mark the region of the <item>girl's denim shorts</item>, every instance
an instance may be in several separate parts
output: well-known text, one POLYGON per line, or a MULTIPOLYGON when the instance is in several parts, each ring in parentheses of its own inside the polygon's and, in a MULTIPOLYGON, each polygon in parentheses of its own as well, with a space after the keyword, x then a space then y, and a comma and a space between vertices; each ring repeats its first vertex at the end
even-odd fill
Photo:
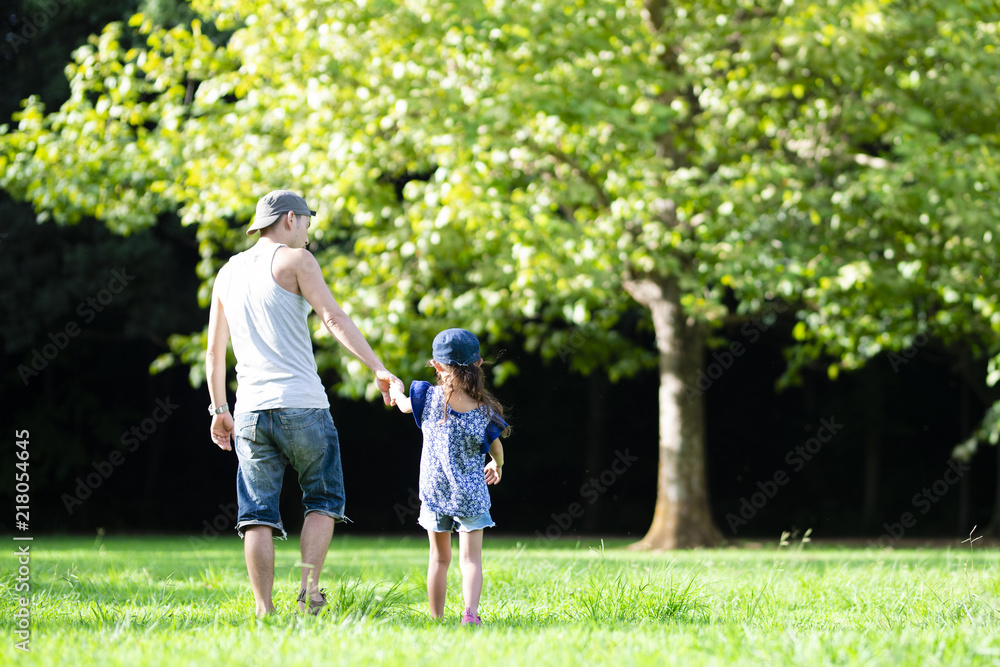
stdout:
POLYGON ((418 524, 427 530, 433 532, 451 532, 455 530, 459 532, 470 532, 496 526, 488 511, 472 517, 460 517, 434 512, 422 504, 418 520, 418 524))

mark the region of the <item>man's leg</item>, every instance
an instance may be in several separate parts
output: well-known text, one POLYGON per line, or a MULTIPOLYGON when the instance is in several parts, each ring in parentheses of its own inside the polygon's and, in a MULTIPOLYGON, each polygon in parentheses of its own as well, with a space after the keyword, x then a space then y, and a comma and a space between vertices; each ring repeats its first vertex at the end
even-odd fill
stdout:
POLYGON ((447 587, 447 573, 451 560, 451 534, 447 532, 438 532, 428 531, 430 549, 427 581, 428 599, 432 618, 442 618, 445 604, 447 587))
MULTIPOLYGON (((303 565, 301 579, 300 590, 308 590, 307 599, 316 602, 321 602, 322 598, 319 592, 319 580, 334 530, 335 519, 317 512, 311 512, 305 516, 300 541, 301 557, 303 565)), ((306 611, 307 603, 299 603, 300 611, 306 611)))
POLYGON ((272 597, 274 574, 275 551, 272 536, 272 530, 270 526, 255 525, 245 528, 244 540, 245 556, 251 587, 255 598, 257 616, 264 616, 275 612, 272 597))

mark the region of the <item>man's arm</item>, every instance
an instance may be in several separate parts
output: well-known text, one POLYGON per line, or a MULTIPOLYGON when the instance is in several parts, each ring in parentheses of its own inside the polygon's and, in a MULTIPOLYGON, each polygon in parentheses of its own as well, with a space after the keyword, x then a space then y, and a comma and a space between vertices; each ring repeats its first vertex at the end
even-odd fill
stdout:
POLYGON ((293 249, 292 261, 297 282, 302 295, 312 307, 335 338, 351 353, 375 373, 377 386, 382 394, 385 405, 392 405, 393 401, 389 395, 390 382, 399 380, 386 369, 352 320, 336 301, 324 279, 319 264, 313 255, 305 249, 293 249))
MULTIPOLYGON (((226 381, 226 357, 230 331, 221 300, 213 291, 208 331, 208 338, 206 356, 206 374, 212 406, 219 406, 227 402, 226 381)), ((212 440, 223 450, 230 451, 232 446, 234 423, 231 411, 228 410, 220 414, 213 415, 210 430, 212 440)))

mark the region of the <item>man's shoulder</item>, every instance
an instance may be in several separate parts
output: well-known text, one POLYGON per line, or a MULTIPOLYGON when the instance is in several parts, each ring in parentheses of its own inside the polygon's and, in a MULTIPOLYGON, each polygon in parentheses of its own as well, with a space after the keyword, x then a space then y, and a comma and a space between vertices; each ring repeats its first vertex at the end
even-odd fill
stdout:
POLYGON ((293 248, 283 245, 276 249, 273 262, 296 267, 303 267, 319 265, 313 254, 304 248, 293 248))

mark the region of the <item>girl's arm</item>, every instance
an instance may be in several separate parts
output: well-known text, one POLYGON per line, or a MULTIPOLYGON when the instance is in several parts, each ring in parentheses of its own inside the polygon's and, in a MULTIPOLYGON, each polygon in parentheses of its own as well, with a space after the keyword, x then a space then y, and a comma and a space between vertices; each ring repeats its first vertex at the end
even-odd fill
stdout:
POLYGON ((412 413, 412 407, 410 399, 406 396, 403 384, 394 382, 390 384, 389 393, 390 398, 402 413, 412 413))
POLYGON ((486 480, 487 484, 496 484, 500 482, 504 460, 503 447, 501 442, 498 437, 491 445, 489 453, 491 457, 491 461, 486 465, 485 470, 486 480))

